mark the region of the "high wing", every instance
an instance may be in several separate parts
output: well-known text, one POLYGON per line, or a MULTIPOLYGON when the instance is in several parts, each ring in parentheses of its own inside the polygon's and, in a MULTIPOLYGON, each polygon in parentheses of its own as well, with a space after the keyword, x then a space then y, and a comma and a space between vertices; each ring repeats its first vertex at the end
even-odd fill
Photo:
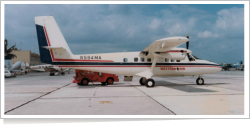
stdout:
POLYGON ((171 49, 176 47, 184 43, 189 41, 189 39, 185 37, 168 37, 163 39, 157 40, 152 43, 141 52, 143 54, 148 55, 152 55, 153 57, 153 61, 150 69, 136 74, 137 76, 146 77, 147 79, 152 77, 153 75, 153 71, 154 69, 158 58, 157 53, 167 53, 167 51, 171 50, 171 49))
POLYGON ((152 43, 141 52, 142 53, 148 55, 148 54, 152 54, 156 52, 167 52, 169 50, 182 44, 189 41, 189 39, 185 37, 167 37, 169 38, 165 38, 163 39, 157 40, 152 43))

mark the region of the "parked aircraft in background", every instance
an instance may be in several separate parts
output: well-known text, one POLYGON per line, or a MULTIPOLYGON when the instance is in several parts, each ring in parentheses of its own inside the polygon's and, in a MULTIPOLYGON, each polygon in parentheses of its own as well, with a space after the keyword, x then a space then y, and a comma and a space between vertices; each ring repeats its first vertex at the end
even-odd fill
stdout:
POLYGON ((40 65, 30 66, 30 69, 35 71, 46 72, 50 72, 50 76, 55 75, 62 74, 60 75, 65 75, 65 72, 69 72, 67 73, 70 74, 70 68, 64 68, 49 64, 45 64, 47 65, 40 65))
POLYGON ((202 77, 203 74, 208 74, 217 72, 221 71, 221 66, 215 63, 208 61, 200 59, 192 55, 192 51, 188 50, 189 42, 189 37, 172 37, 156 40, 142 51, 136 52, 107 53, 99 54, 90 54, 74 55, 71 51, 66 42, 56 22, 52 16, 42 16, 38 17, 35 17, 35 21, 38 39, 39 48, 41 60, 42 62, 58 66, 59 67, 70 68, 82 70, 86 70, 95 72, 99 72, 113 74, 122 75, 133 78, 133 76, 137 76, 142 77, 139 81, 141 85, 145 85, 148 87, 152 87, 156 84, 152 77, 175 76, 189 76, 198 75, 196 82, 199 86, 200 85, 204 84, 204 80, 202 77), (176 47, 184 43, 186 43, 187 48, 178 48, 176 47))
POLYGON ((234 63, 236 64, 231 63, 227 64, 228 63, 222 63, 221 65, 223 70, 227 71, 231 71, 238 70, 244 71, 244 65, 242 61, 238 62, 240 63, 234 63))
POLYGON ((19 61, 17 62, 10 67, 9 70, 12 71, 17 71, 15 72, 21 71, 21 64, 24 62, 21 61, 19 61))
POLYGON ((8 70, 10 72, 12 77, 15 77, 16 75, 17 74, 13 72, 21 72, 22 71, 21 66, 21 64, 24 62, 20 61, 19 61, 17 62, 10 67, 11 68, 5 70, 8 70))

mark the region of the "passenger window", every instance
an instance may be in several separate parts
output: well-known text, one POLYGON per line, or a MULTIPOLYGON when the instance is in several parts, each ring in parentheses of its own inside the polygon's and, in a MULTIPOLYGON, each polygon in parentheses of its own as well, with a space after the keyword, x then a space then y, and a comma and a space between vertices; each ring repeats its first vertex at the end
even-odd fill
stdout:
POLYGON ((175 62, 176 61, 171 59, 171 62, 175 62))
POLYGON ((147 62, 151 62, 151 58, 147 58, 147 62))
POLYGON ((144 62, 144 58, 141 58, 141 62, 144 62))
POLYGON ((134 59, 134 62, 138 62, 138 58, 136 56, 134 59))
POLYGON ((163 62, 163 58, 159 58, 159 62, 163 62))
POLYGON ((165 62, 169 62, 169 59, 167 58, 165 58, 165 62))
POLYGON ((176 62, 180 62, 180 60, 176 60, 176 62))
POLYGON ((128 62, 128 59, 126 58, 123 59, 124 62, 128 62))

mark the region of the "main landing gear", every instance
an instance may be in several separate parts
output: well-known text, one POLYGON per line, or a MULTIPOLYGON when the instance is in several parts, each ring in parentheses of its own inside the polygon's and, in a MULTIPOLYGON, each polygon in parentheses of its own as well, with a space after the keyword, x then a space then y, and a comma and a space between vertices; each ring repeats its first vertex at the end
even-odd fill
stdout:
POLYGON ((142 77, 139 81, 141 85, 145 85, 147 87, 154 87, 155 83, 156 82, 152 79, 151 78, 147 79, 144 77, 142 77))
MULTIPOLYGON (((155 85, 155 81, 152 79, 151 78, 147 79, 144 77, 142 77, 139 81, 139 82, 141 85, 145 85, 147 87, 154 87, 155 85)), ((204 85, 204 80, 200 74, 199 76, 196 80, 196 84, 199 85, 204 85)))
POLYGON ((197 85, 204 85, 204 80, 200 75, 196 80, 197 85))

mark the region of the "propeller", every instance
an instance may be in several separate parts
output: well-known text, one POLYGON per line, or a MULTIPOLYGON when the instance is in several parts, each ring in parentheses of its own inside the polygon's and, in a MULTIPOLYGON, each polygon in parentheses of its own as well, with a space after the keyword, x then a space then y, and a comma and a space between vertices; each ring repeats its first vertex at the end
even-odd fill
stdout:
MULTIPOLYGON (((190 41, 186 42, 186 47, 188 50, 189 46, 189 42, 190 41)), ((189 35, 187 35, 188 40, 189 39, 189 35)))

